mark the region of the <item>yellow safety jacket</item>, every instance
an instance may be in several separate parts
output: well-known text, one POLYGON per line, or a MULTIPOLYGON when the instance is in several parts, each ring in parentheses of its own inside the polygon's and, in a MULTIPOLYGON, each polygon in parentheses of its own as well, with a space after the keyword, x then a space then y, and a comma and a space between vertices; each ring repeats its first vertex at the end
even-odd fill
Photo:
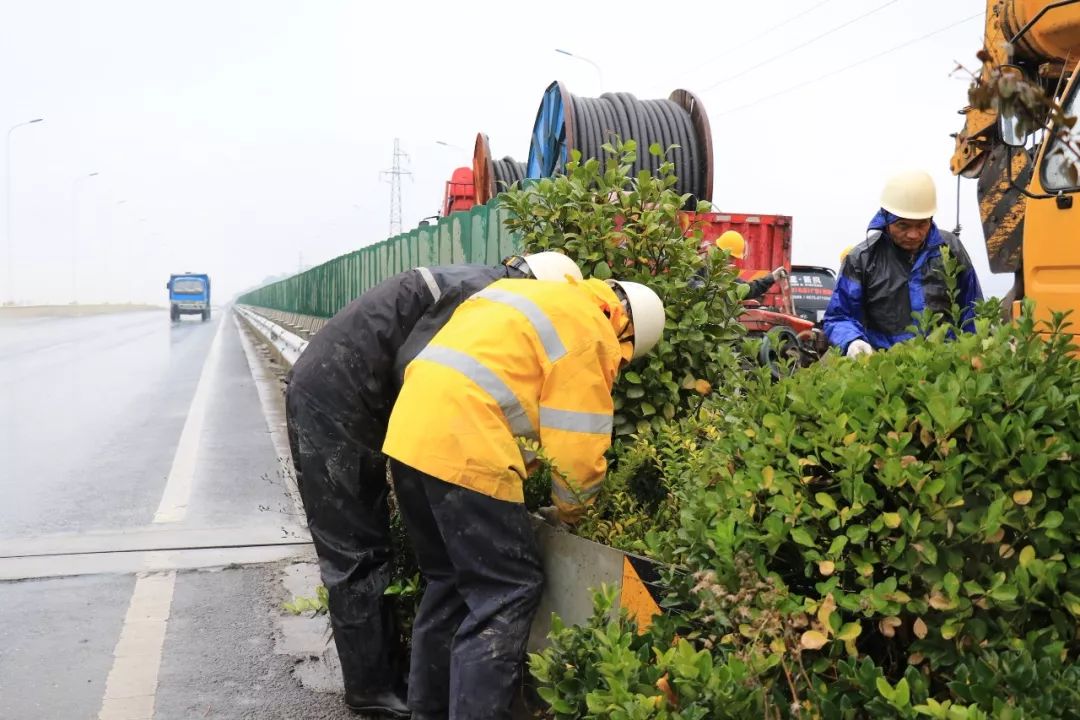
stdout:
POLYGON ((496 282, 469 298, 406 369, 404 383, 391 415, 383 453, 436 478, 506 501, 524 502, 523 486, 528 458, 518 441, 536 439, 553 466, 553 500, 564 520, 572 523, 599 491, 606 469, 605 453, 611 444, 613 405, 611 390, 623 357, 617 333, 628 324, 621 304, 607 283, 597 280, 572 283, 509 279, 496 282))

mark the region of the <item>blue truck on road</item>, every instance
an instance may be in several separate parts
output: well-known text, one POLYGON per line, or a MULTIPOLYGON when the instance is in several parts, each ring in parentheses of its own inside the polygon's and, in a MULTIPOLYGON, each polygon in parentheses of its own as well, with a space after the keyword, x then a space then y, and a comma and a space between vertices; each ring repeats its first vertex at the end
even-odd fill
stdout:
POLYGON ((182 274, 172 274, 166 286, 169 292, 170 310, 170 317, 173 322, 179 322, 183 314, 200 314, 203 322, 209 320, 211 315, 210 298, 210 280, 208 275, 195 273, 186 273, 182 274))

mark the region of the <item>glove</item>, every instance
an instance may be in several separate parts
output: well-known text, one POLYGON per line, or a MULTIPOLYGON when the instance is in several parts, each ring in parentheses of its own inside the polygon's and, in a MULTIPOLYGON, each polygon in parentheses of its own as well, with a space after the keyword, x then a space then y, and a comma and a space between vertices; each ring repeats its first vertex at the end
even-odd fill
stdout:
POLYGON ((556 506, 546 506, 538 509, 536 514, 544 520, 549 525, 557 529, 568 529, 569 525, 561 520, 556 506))
POLYGON ((866 342, 860 339, 856 339, 849 344, 846 351, 846 357, 853 358, 866 354, 870 354, 873 352, 873 348, 866 342))
POLYGON ((788 277, 788 273, 785 267, 781 266, 773 270, 771 274, 774 280, 778 281, 788 277))

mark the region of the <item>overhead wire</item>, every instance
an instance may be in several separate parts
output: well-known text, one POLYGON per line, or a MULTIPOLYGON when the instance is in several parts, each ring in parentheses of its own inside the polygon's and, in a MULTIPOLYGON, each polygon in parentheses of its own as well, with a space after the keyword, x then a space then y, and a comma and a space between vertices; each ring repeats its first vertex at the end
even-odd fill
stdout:
POLYGON ((820 0, 816 4, 801 12, 787 18, 746 39, 737 45, 725 47, 724 51, 717 55, 700 62, 685 72, 693 72, 720 59, 728 56, 732 53, 745 48, 773 32, 815 11, 821 7, 836 0, 820 0))
POLYGON ((784 51, 759 62, 733 75, 721 79, 706 88, 706 92, 734 80, 742 77, 757 69, 789 55, 813 44, 837 32, 861 21, 902 0, 889 0, 865 13, 812 37, 805 41, 784 51))
POLYGON ((849 64, 837 69, 760 98, 748 103, 728 109, 720 113, 710 114, 710 117, 720 117, 744 110, 780 96, 790 93, 860 66, 905 48, 975 19, 983 16, 984 12, 979 12, 902 43, 849 64))

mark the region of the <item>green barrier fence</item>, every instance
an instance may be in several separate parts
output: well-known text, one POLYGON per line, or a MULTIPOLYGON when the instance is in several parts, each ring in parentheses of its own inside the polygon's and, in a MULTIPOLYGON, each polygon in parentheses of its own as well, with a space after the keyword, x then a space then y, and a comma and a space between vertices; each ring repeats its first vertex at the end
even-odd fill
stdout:
POLYGON ((330 317, 362 293, 394 275, 414 267, 462 263, 497 264, 507 256, 520 252, 520 238, 506 230, 503 221, 508 211, 497 208, 497 198, 486 204, 442 218, 436 223, 421 227, 341 256, 296 275, 241 295, 238 303, 321 317, 330 317))

